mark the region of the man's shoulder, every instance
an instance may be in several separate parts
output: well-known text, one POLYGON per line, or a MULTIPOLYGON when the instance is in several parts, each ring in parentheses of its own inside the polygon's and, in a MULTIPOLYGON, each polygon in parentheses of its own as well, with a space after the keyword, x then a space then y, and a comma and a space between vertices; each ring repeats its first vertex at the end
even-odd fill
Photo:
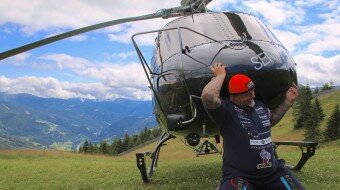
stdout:
POLYGON ((265 103, 260 100, 254 100, 255 102, 255 106, 261 106, 266 108, 268 107, 264 104, 265 103))

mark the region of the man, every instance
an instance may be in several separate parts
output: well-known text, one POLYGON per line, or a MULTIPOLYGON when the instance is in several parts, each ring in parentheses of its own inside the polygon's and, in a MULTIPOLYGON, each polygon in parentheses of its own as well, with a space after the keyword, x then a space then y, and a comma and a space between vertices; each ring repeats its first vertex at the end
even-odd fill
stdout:
POLYGON ((261 190, 275 190, 288 189, 286 190, 304 189, 303 187, 290 170, 284 166, 283 160, 277 160, 274 156, 274 149, 271 137, 271 127, 278 123, 296 99, 298 95, 297 86, 293 83, 286 93, 286 99, 280 106, 271 112, 265 106, 262 102, 255 100, 254 88, 254 84, 249 77, 239 74, 233 76, 229 82, 228 88, 230 95, 230 100, 223 100, 219 97, 221 88, 226 76, 226 67, 220 63, 218 63, 211 67, 215 77, 207 84, 202 93, 202 98, 203 104, 211 118, 215 121, 218 126, 223 139, 223 146, 224 152, 223 156, 222 177, 219 189, 224 190, 234 189, 261 190))

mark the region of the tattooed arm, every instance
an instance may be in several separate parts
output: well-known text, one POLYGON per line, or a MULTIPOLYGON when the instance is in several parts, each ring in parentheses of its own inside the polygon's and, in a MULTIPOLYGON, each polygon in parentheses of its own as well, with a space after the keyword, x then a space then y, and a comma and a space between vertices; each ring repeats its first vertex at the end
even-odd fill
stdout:
POLYGON ((283 117, 288 110, 294 102, 298 96, 298 89, 297 85, 293 82, 292 86, 290 87, 286 93, 286 98, 284 102, 274 110, 273 109, 271 120, 272 118, 272 126, 276 125, 283 117))
POLYGON ((213 72, 215 76, 204 88, 201 96, 204 107, 208 109, 214 109, 218 108, 221 103, 220 98, 219 100, 220 91, 224 81, 226 74, 225 66, 220 63, 216 63, 214 66, 210 67, 213 72))

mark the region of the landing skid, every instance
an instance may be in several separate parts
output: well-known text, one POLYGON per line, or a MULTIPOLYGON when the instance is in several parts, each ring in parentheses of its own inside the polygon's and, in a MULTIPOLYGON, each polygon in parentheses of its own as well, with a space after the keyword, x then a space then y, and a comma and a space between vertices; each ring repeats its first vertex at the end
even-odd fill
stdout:
POLYGON ((276 150, 280 145, 294 146, 298 146, 301 150, 301 157, 298 163, 294 166, 287 166, 291 169, 297 171, 301 170, 301 169, 310 157, 312 157, 315 153, 316 146, 319 144, 317 142, 301 141, 276 141, 275 143, 274 141, 275 155, 277 159, 278 157, 276 150))
POLYGON ((143 181, 143 182, 147 183, 149 182, 151 177, 154 172, 154 171, 157 166, 158 159, 161 147, 167 144, 163 144, 168 140, 176 137, 168 133, 164 132, 161 137, 159 142, 155 148, 153 152, 148 151, 137 153, 136 154, 137 166, 141 173, 141 174, 143 181), (145 155, 151 158, 152 159, 148 173, 147 171, 145 161, 145 155))
POLYGON ((218 153, 221 154, 221 151, 218 150, 215 145, 214 145, 210 142, 207 140, 206 140, 202 143, 201 147, 200 145, 197 149, 195 149, 196 156, 198 157, 199 155, 214 154, 218 153))

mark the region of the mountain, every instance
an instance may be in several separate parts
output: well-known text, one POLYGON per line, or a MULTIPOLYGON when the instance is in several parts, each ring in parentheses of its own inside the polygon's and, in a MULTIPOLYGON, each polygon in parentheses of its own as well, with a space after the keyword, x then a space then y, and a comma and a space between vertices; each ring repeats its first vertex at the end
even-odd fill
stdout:
POLYGON ((147 127, 153 127, 157 125, 156 121, 152 113, 152 101, 136 101, 124 99, 119 99, 112 101, 102 101, 75 99, 42 98, 27 94, 21 94, 11 95, 13 94, 0 93, 0 148, 39 148, 74 149, 81 143, 87 139, 93 142, 98 142, 105 139, 111 139, 115 136, 122 137, 126 132, 130 134, 136 133, 147 127))

